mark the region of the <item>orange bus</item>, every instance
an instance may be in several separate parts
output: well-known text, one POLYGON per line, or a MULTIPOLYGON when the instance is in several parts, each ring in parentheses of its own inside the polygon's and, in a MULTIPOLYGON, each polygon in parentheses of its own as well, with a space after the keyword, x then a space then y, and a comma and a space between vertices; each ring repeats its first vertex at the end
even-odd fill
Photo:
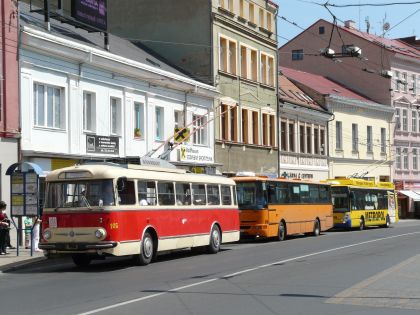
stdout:
POLYGON ((331 200, 330 185, 300 180, 273 179, 262 176, 238 176, 233 178, 236 184, 238 203, 240 214, 240 229, 242 237, 265 238, 274 238, 279 241, 284 240, 287 235, 306 233, 318 236, 321 231, 325 231, 333 227, 333 208, 331 200))

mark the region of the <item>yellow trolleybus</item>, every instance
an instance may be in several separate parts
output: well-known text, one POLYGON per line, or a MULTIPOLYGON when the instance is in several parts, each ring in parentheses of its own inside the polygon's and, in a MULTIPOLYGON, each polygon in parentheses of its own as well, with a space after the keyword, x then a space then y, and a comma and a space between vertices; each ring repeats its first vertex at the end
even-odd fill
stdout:
POLYGON ((360 179, 347 178, 343 179, 330 179, 325 182, 332 184, 331 191, 334 208, 334 227, 341 228, 358 228, 361 230, 368 226, 378 226, 389 227, 391 223, 398 222, 397 199, 395 189, 393 183, 389 182, 377 182, 360 179))

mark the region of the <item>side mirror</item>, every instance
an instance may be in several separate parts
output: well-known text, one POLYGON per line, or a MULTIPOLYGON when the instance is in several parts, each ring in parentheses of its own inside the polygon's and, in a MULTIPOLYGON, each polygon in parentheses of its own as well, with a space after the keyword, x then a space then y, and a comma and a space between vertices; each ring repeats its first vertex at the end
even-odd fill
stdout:
POLYGON ((119 179, 118 177, 117 184, 117 189, 119 192, 124 190, 125 188, 126 183, 127 179, 126 177, 120 177, 119 179))

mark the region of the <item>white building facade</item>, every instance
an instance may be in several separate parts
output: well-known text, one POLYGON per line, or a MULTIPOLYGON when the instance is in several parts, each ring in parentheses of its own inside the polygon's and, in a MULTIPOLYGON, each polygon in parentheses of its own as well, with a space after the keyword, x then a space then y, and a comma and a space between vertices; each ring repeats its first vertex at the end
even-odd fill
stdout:
POLYGON ((21 33, 20 68, 21 125, 22 129, 21 152, 24 160, 37 163, 46 171, 89 160, 131 161, 143 156, 152 150, 160 147, 152 157, 157 157, 169 147, 163 143, 174 134, 176 128, 188 127, 191 134, 190 138, 171 152, 169 156, 169 161, 197 171, 214 168, 214 134, 212 105, 217 94, 213 87, 200 83, 182 75, 163 70, 158 67, 132 60, 96 47, 58 35, 36 27, 24 26, 21 33))

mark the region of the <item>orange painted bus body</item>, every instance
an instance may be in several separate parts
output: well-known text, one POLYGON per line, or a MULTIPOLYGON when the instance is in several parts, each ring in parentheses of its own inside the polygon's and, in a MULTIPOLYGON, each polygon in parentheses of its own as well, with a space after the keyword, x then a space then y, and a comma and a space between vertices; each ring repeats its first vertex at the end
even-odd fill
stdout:
POLYGON ((333 208, 330 197, 329 186, 305 181, 301 181, 278 179, 271 179, 255 176, 257 177, 235 177, 233 178, 237 184, 238 192, 238 201, 240 198, 241 183, 250 183, 254 182, 265 183, 268 188, 271 183, 280 183, 289 189, 292 189, 298 185, 311 186, 313 190, 321 186, 325 189, 328 194, 328 198, 320 202, 320 200, 307 200, 297 203, 292 203, 290 199, 284 201, 289 203, 280 203, 274 204, 270 202, 270 198, 267 195, 268 203, 260 209, 244 209, 244 207, 240 207, 240 228, 242 237, 265 238, 278 237, 280 221, 284 221, 286 228, 286 234, 288 235, 314 232, 314 225, 317 219, 319 221, 320 231, 325 231, 333 227, 333 208))

